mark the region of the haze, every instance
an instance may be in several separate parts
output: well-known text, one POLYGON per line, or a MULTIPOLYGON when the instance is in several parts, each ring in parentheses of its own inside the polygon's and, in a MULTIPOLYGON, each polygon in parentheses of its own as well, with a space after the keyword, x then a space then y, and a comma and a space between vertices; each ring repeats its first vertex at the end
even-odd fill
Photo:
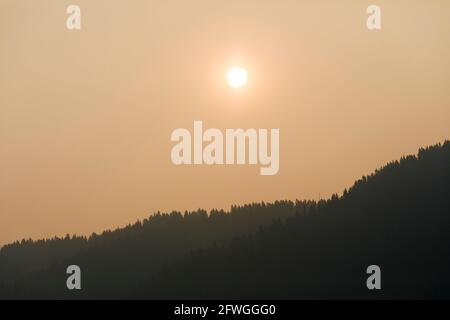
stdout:
POLYGON ((0 244, 24 238, 39 238, 69 234, 87 234, 132 223, 157 211, 222 208, 235 204, 282 199, 317 199, 340 193, 357 179, 389 161, 450 137, 450 2, 443 0, 375 1, 382 9, 382 31, 369 31, 366 27, 368 1, 248 1, 237 0, 223 1, 199 0, 185 1, 105 0, 87 1, 1 0, 0 5, 0 244), (201 120, 207 128, 280 128, 280 170, 276 176, 261 176, 255 166, 174 166, 171 161, 171 132, 177 128, 191 128, 194 120, 201 120), (244 66, 250 75, 245 88, 236 91, 227 84, 226 74, 231 66, 244 66), (82 8, 82 31, 66 30, 67 6, 75 3, 82 8))

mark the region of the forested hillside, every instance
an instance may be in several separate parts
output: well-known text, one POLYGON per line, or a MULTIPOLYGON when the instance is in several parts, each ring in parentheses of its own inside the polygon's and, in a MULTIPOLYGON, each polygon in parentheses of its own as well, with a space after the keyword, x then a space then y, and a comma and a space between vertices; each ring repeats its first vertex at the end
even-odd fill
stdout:
POLYGON ((0 252, 0 297, 51 298, 177 298, 182 299, 203 298, 274 298, 297 299, 326 298, 450 298, 450 142, 447 142, 420 150, 416 156, 408 156, 393 162, 358 181, 342 195, 318 202, 308 201, 264 203, 232 208, 231 212, 213 211, 209 214, 201 210, 189 213, 157 214, 146 220, 115 231, 109 231, 89 238, 73 237, 43 241, 24 241, 4 247, 0 252), (67 291, 65 268, 70 264, 79 265, 83 271, 83 291, 67 291), (369 291, 366 286, 366 268, 370 265, 379 265, 382 273, 382 290, 369 291))

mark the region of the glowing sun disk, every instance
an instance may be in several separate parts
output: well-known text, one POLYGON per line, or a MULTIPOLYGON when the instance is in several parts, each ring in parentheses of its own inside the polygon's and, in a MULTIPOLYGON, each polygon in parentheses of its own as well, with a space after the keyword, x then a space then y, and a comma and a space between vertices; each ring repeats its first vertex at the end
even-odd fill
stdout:
POLYGON ((229 70, 227 76, 228 84, 232 87, 236 88, 240 88, 246 85, 248 79, 248 75, 246 70, 240 67, 233 67, 233 68, 229 70))

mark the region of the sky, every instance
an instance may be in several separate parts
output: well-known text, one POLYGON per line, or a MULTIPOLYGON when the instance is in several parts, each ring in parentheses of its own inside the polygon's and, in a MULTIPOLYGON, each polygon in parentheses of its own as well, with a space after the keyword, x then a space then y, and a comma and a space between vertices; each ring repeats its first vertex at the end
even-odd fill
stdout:
POLYGON ((445 0, 358 1, 238 0, 219 1, 209 0, 174 1, 126 0, 0 0, 0 245, 24 238, 40 238, 73 234, 88 234, 125 225, 147 217, 156 211, 228 208, 234 204, 264 201, 326 198, 351 186, 355 180, 392 160, 417 152, 418 148, 450 139, 450 2, 445 0), (280 167, 277 175, 261 176, 255 165, 207 166, 176 166, 171 161, 171 133, 178 128, 192 129, 194 120, 202 120, 205 128, 280 129, 280 167), (230 88, 226 80, 227 71, 234 66, 244 67, 248 73, 248 83, 243 89, 230 88), (371 31, 366 28, 366 7, 377 4, 382 11, 382 30, 371 31), (66 9, 71 3, 81 7, 81 30, 68 30, 66 9))

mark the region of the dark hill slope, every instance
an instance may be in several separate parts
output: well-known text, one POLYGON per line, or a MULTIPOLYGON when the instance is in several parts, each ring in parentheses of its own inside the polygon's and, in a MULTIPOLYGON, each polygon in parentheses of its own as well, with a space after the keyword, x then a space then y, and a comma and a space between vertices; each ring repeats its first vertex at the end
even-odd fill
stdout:
POLYGON ((165 215, 157 214, 149 219, 124 228, 85 238, 69 237, 36 242, 25 241, 4 247, 0 253, 0 297, 7 298, 182 298, 406 298, 450 298, 450 142, 419 150, 418 155, 405 157, 356 182, 342 197, 333 196, 330 200, 317 202, 281 202, 234 207, 229 213, 214 211, 209 215, 201 210, 184 215, 175 213, 165 215), (75 292, 66 290, 66 268, 70 263, 82 267, 82 292, 75 292), (380 265, 382 273, 382 291, 369 292, 366 287, 366 268, 373 264, 380 265))
POLYGON ((328 201, 319 203, 308 215, 299 214, 282 222, 277 222, 252 236, 237 239, 229 246, 195 252, 151 278, 132 297, 147 298, 303 298, 450 298, 450 142, 420 150, 417 156, 409 156, 387 165, 373 174, 358 181, 340 198, 334 197, 328 201), (366 268, 371 264, 380 265, 382 291, 369 291, 366 286, 366 268))
POLYGON ((278 201, 272 204, 254 204, 242 206, 235 206, 228 212, 213 210, 209 215, 203 210, 182 214, 178 212, 167 214, 158 213, 143 221, 114 231, 106 231, 100 235, 93 234, 90 238, 74 237, 56 238, 36 241, 26 240, 5 246, 0 250, 0 297, 64 297, 68 293, 66 287, 66 267, 72 264, 79 265, 83 272, 83 290, 76 297, 96 297, 113 298, 123 296, 139 284, 142 279, 159 270, 163 265, 181 257, 190 251, 208 247, 213 244, 224 245, 228 243, 236 236, 255 233, 260 227, 270 224, 274 219, 284 219, 295 214, 301 207, 308 206, 307 202, 278 201))

